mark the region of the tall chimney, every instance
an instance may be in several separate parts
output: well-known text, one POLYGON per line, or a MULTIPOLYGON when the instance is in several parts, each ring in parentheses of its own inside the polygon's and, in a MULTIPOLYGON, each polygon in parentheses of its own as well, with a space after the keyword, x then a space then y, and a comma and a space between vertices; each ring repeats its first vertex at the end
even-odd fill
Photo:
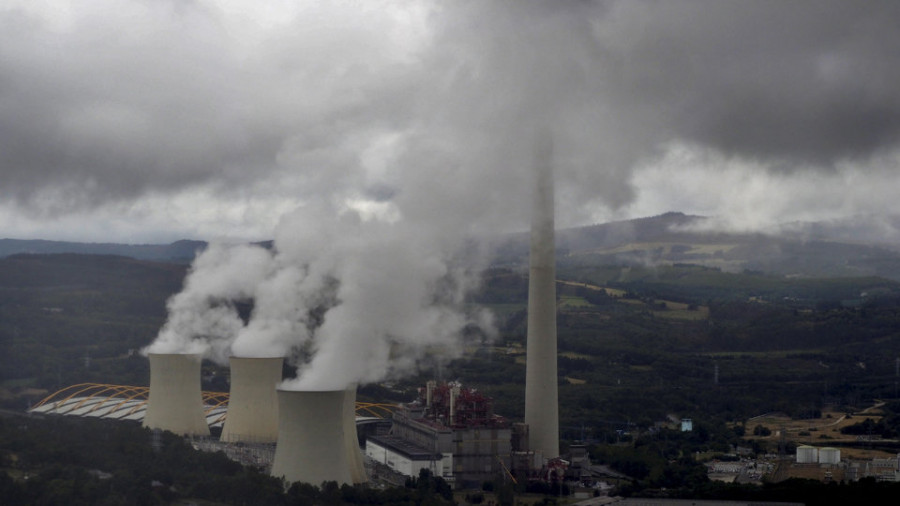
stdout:
POLYGON ((168 430, 177 434, 206 436, 210 434, 204 410, 200 380, 201 370, 201 356, 197 354, 158 354, 150 353, 149 358, 151 372, 149 398, 142 426, 154 429, 168 430))
POLYGON ((529 426, 529 448, 545 459, 559 457, 558 387, 557 382, 557 335, 556 314, 554 192, 552 160, 553 142, 548 131, 536 138, 534 201, 532 211, 527 327, 525 423, 529 426))
POLYGON ((278 431, 278 400, 276 390, 277 386, 282 380, 283 357, 259 358, 230 357, 231 383, 227 413, 220 440, 226 442, 271 443, 277 441, 278 431))

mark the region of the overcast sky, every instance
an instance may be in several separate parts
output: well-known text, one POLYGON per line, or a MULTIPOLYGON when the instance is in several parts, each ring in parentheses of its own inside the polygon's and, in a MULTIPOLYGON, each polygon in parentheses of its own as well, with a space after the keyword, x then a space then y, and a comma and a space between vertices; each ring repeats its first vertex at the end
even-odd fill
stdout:
POLYGON ((527 228, 528 179, 536 131, 553 135, 559 227, 677 211, 719 217, 723 223, 744 229, 770 229, 779 222, 900 213, 900 1, 807 1, 450 1, 6 0, 0 3, 0 237, 132 242, 165 242, 181 238, 251 240, 272 238, 283 217, 327 200, 337 212, 357 212, 364 218, 441 228, 466 223, 470 233, 495 233, 527 228))

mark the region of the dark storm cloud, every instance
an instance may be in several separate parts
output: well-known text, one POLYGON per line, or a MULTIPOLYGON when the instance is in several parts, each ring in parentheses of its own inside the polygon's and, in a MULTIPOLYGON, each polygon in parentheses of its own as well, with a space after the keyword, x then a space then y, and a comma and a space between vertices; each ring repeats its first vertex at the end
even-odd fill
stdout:
POLYGON ((629 115, 628 110, 647 111, 648 120, 661 121, 673 136, 743 156, 766 159, 772 157, 827 166, 838 159, 865 156, 897 147, 900 131, 900 93, 894 84, 900 77, 900 33, 896 28, 900 10, 898 2, 796 1, 702 1, 666 2, 622 2, 598 29, 605 66, 622 114, 629 115))
POLYGON ((251 2, 218 0, 177 3, 131 2, 11 2, 0 10, 0 195, 7 210, 48 217, 119 203, 188 195, 197 188, 226 205, 237 197, 262 210, 271 201, 300 202, 315 196, 397 203, 403 213, 444 227, 477 221, 488 227, 521 227, 522 205, 534 129, 547 125, 553 130, 560 201, 568 203, 560 224, 584 223, 603 210, 624 209, 640 195, 634 181, 635 169, 664 158, 674 144, 753 162, 756 170, 818 170, 850 161, 866 172, 874 159, 896 153, 900 131, 898 2, 807 1, 473 1, 443 2, 391 1, 361 5, 354 2, 274 2, 264 7, 251 2))

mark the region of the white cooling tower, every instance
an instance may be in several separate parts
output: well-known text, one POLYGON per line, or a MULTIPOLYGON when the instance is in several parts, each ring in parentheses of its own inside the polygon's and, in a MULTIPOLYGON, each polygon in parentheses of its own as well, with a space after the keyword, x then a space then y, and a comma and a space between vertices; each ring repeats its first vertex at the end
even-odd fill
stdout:
POLYGON ((283 357, 267 358, 254 358, 230 357, 231 382, 228 409, 220 440, 226 442, 271 443, 278 441, 278 399, 276 391, 277 386, 282 380, 283 357))
POLYGON ((149 354, 151 374, 149 397, 143 423, 146 428, 168 430, 177 434, 207 436, 210 434, 205 415, 200 382, 201 368, 201 356, 197 354, 156 354, 149 354))
POLYGON ((356 385, 353 385, 345 391, 343 414, 345 449, 347 453, 347 459, 350 464, 351 474, 352 483, 364 483, 368 481, 365 471, 363 454, 359 444, 355 418, 356 404, 356 385))
POLYGON ((288 482, 304 482, 319 486, 324 481, 335 481, 339 484, 349 484, 366 479, 361 457, 357 462, 354 452, 349 451, 351 438, 357 454, 359 452, 355 427, 355 391, 351 392, 354 400, 348 401, 349 390, 326 391, 298 391, 278 390, 279 410, 279 430, 275 456, 271 471, 271 476, 282 477, 288 482))
POLYGON ((527 312, 526 387, 525 422, 529 427, 529 448, 544 459, 559 457, 559 442, 557 362, 556 294, 555 277, 554 191, 552 167, 552 139, 548 134, 537 139, 535 197, 532 212, 528 305, 527 312))

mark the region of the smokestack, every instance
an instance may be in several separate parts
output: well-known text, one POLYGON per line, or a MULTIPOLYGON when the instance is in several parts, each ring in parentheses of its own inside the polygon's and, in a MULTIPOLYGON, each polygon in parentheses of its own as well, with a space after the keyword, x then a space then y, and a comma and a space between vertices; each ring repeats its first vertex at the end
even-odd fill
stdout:
POLYGON ((226 417, 220 440, 226 442, 272 443, 277 441, 278 433, 278 399, 276 391, 277 386, 282 380, 283 357, 255 358, 230 357, 231 380, 230 395, 226 417))
POLYGON ((559 440, 557 366, 557 339, 556 316, 554 191, 552 161, 553 140, 548 132, 536 138, 536 165, 534 202, 532 212, 528 306, 527 313, 527 352, 525 422, 529 427, 529 447, 545 459, 559 457, 559 440))
POLYGON ((449 420, 451 426, 455 425, 456 421, 456 401, 460 393, 460 388, 458 384, 451 384, 449 394, 450 395, 449 402, 449 420))
POLYGON ((432 406, 434 389, 437 383, 433 380, 426 381, 426 407, 430 409, 432 406))
POLYGON ((149 398, 142 426, 154 429, 168 430, 177 434, 206 436, 210 434, 205 415, 200 382, 201 368, 201 354, 161 354, 149 353, 151 376, 149 398))
POLYGON ((325 481, 335 481, 339 484, 351 484, 366 479, 361 456, 358 461, 350 450, 350 438, 358 454, 359 450, 355 427, 355 410, 347 407, 355 404, 355 391, 351 394, 349 390, 315 391, 292 391, 279 389, 277 393, 279 402, 279 425, 278 440, 271 475, 277 477, 282 477, 288 482, 302 482, 318 485, 325 481), (347 395, 353 395, 348 402, 347 395))

